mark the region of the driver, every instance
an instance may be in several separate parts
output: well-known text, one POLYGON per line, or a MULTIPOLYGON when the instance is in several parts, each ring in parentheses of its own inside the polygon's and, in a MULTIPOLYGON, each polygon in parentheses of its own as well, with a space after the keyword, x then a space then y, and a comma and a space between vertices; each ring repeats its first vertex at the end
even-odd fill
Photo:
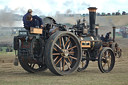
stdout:
POLYGON ((27 14, 26 20, 29 22, 26 23, 28 27, 28 28, 25 29, 30 30, 30 27, 42 28, 43 26, 43 22, 41 18, 37 16, 38 15, 32 16, 30 13, 28 16, 27 14))

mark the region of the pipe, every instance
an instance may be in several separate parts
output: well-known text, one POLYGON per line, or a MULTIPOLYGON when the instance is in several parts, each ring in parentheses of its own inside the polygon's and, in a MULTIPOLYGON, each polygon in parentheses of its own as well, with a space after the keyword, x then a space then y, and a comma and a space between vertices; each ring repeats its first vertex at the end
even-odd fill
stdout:
POLYGON ((89 7, 88 9, 89 11, 89 15, 90 25, 90 29, 89 32, 90 30, 90 35, 94 36, 95 23, 96 16, 96 12, 97 8, 95 7, 89 7))
POLYGON ((95 29, 96 36, 98 36, 98 34, 99 24, 96 24, 95 29))

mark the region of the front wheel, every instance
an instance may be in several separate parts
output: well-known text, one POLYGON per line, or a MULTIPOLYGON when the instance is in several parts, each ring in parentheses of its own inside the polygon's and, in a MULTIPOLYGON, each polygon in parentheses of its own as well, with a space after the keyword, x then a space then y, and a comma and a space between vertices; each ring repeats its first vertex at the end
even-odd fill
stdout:
POLYGON ((122 50, 120 48, 117 52, 117 58, 120 58, 122 55, 122 50))
POLYGON ((114 53, 111 48, 107 47, 103 48, 103 49, 100 53, 98 60, 98 66, 101 72, 106 73, 110 72, 113 68, 115 63, 115 57, 114 53))
POLYGON ((76 70, 79 72, 84 70, 88 67, 89 61, 89 52, 87 50, 83 50, 82 53, 82 58, 78 69, 76 70))
POLYGON ((71 73, 77 69, 79 65, 81 58, 81 47, 78 39, 74 34, 70 32, 65 32, 59 31, 57 32, 51 36, 47 42, 45 49, 45 55, 47 67, 49 68, 49 70, 55 74, 59 75, 63 75, 71 73))

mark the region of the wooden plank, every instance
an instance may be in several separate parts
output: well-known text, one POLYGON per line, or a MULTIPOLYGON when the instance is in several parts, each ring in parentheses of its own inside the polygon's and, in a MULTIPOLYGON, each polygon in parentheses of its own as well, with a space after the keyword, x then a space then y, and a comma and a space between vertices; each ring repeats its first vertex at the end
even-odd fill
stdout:
POLYGON ((37 34, 42 34, 43 33, 43 29, 39 28, 30 28, 30 33, 37 34))

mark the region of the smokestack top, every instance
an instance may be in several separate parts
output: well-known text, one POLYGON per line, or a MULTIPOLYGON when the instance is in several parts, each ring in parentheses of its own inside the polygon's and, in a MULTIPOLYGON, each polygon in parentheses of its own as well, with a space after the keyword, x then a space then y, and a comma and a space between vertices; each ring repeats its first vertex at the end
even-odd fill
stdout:
POLYGON ((97 8, 95 7, 90 7, 88 8, 89 12, 96 12, 97 8))
POLYGON ((99 24, 95 24, 95 28, 98 29, 99 28, 99 24))
POLYGON ((111 28, 116 29, 116 27, 114 26, 111 28))

